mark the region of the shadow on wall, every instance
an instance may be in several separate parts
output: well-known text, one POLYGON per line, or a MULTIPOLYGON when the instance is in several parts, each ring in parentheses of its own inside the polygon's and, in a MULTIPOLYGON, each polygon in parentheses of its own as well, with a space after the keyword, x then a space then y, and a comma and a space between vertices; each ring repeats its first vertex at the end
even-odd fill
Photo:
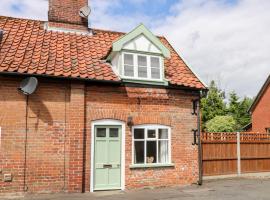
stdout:
POLYGON ((52 126, 53 124, 53 119, 51 114, 46 105, 45 106, 43 98, 38 94, 33 94, 32 96, 28 96, 28 119, 32 121, 32 119, 35 127, 35 131, 39 130, 38 129, 40 120, 45 124, 48 124, 48 126, 52 126), (36 120, 36 122, 33 121, 36 120))
MULTIPOLYGON (((59 117, 59 112, 54 112, 56 109, 53 104, 62 105, 61 111, 65 108, 65 101, 67 104, 69 100, 68 95, 68 89, 66 85, 61 82, 62 85, 59 85, 59 82, 55 81, 50 81, 44 80, 40 77, 38 88, 33 94, 28 96, 28 117, 31 122, 36 122, 37 126, 39 121, 41 121, 49 125, 53 125, 53 117, 56 113, 59 117)), ((0 88, 1 93, 0 98, 0 104, 1 108, 0 117, 0 124, 4 122, 7 115, 13 112, 25 112, 26 108, 25 106, 27 97, 17 90, 20 83, 23 78, 3 77, 0 76, 1 83, 0 88)), ((20 119, 24 121, 24 118, 20 119)))

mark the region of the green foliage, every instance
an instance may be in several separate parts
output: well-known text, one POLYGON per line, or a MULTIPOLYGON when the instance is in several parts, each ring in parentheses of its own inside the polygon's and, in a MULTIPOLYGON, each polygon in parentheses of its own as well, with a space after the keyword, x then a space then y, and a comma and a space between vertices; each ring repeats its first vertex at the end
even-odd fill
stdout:
POLYGON ((243 127, 249 123, 250 123, 251 119, 250 115, 247 111, 248 109, 251 105, 253 100, 247 97, 244 97, 243 100, 238 100, 240 99, 234 91, 230 93, 229 104, 228 111, 228 115, 232 116, 235 119, 236 123, 235 130, 238 131, 242 130, 243 127))
POLYGON ((241 125, 241 129, 246 125, 250 123, 251 121, 251 117, 249 113, 246 111, 249 109, 253 102, 255 100, 251 98, 245 97, 240 103, 239 109, 239 113, 237 122, 241 125))
POLYGON ((250 123, 251 119, 250 115, 247 111, 251 105, 253 101, 253 99, 246 97, 242 99, 237 95, 235 91, 233 91, 229 94, 228 105, 226 105, 225 100, 225 92, 219 89, 216 85, 214 81, 211 81, 208 94, 206 97, 201 99, 202 126, 204 132, 207 129, 208 132, 207 125, 209 121, 211 128, 216 127, 220 129, 225 129, 228 131, 240 131, 246 124, 250 123), (231 123, 230 118, 220 119, 214 119, 217 117, 223 117, 227 116, 233 118, 235 123, 233 127, 230 126, 234 123, 226 124, 230 127, 226 128, 218 124, 214 125, 215 122, 218 123, 222 120, 227 120, 231 123))
POLYGON ((226 104, 224 103, 225 93, 219 89, 218 88, 213 80, 212 82, 211 80, 207 97, 201 99, 201 106, 202 118, 203 130, 205 127, 206 122, 212 119, 217 116, 224 115, 226 114, 226 104))
POLYGON ((232 116, 217 116, 207 122, 206 125, 206 131, 209 132, 233 132, 235 129, 236 122, 232 116))

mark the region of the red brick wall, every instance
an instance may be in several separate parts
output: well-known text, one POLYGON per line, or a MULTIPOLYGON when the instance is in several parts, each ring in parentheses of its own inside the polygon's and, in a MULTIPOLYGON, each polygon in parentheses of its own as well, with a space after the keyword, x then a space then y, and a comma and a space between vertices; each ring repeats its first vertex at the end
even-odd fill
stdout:
MULTIPOLYGON (((58 192, 63 191, 76 192, 89 191, 90 185, 90 172, 91 122, 98 119, 117 119, 126 122, 129 115, 133 117, 135 125, 147 123, 169 125, 172 129, 172 160, 176 167, 149 169, 130 169, 131 159, 131 130, 126 126, 126 189, 147 187, 166 186, 189 184, 197 181, 198 174, 197 147, 191 145, 193 139, 191 129, 196 128, 196 116, 191 115, 192 109, 192 99, 197 97, 189 92, 174 90, 123 87, 103 85, 96 86, 92 84, 85 87, 83 83, 73 83, 39 78, 39 85, 37 91, 29 97, 28 116, 28 135, 26 157, 26 186, 27 192, 58 192)), ((0 160, 0 193, 17 193, 24 192, 24 167, 26 98, 16 90, 22 78, 16 77, 0 77, 0 125, 2 129, 0 160), (9 173, 13 175, 13 182, 3 182, 3 175, 9 173)))
POLYGON ((56 22, 61 22, 74 24, 87 25, 87 19, 84 19, 79 16, 79 12, 80 8, 84 7, 84 6, 88 5, 88 0, 49 0, 49 13, 48 15, 49 21, 56 22))
POLYGON ((10 81, 0 78, 0 117, 1 134, 0 169, 0 193, 7 192, 19 192, 23 191, 23 176, 24 154, 24 150, 25 120, 25 105, 26 105, 24 96, 20 95, 17 90, 18 85, 19 81, 10 81), (14 181, 10 183, 5 183, 2 181, 4 173, 11 173, 14 177, 14 181))
MULTIPOLYGON (((65 126, 66 116, 68 115, 69 93, 69 89, 68 85, 52 82, 44 82, 40 81, 37 91, 29 97, 28 116, 28 133, 26 155, 26 168, 25 181, 26 185, 25 189, 29 192, 56 192, 64 190, 65 170, 66 166, 64 155, 69 156, 65 149, 65 139, 67 132, 65 126)), ((21 78, 6 78, 0 77, 0 125, 2 128, 0 162, 0 193, 24 192, 25 139, 26 119, 26 97, 17 91, 21 78), (13 177, 13 182, 3 182, 3 175, 11 173, 13 177)))
MULTIPOLYGON (((101 119, 117 119, 126 122, 128 117, 132 115, 135 125, 144 124, 159 124, 171 126, 172 130, 172 162, 175 163, 175 167, 140 169, 130 169, 132 156, 131 131, 126 124, 126 164, 125 168, 126 178, 126 189, 165 186, 173 186, 194 183, 198 180, 198 167, 197 146, 192 146, 193 138, 191 130, 196 128, 197 117, 192 115, 192 100, 197 97, 187 92, 173 90, 141 88, 110 87, 96 86, 88 86, 86 95, 87 113, 87 133, 91 133, 91 121, 101 119)), ((86 191, 89 191, 90 167, 90 159, 88 159, 86 165, 86 191)), ((91 139, 89 135, 87 139, 86 151, 88 154, 87 158, 90 158, 91 139)))
POLYGON ((84 84, 71 84, 70 101, 69 114, 70 112, 69 119, 69 153, 70 151, 69 160, 69 170, 68 191, 71 192, 81 192, 83 183, 83 157, 84 153, 85 121, 85 91, 84 84))
POLYGON ((270 88, 269 86, 261 98, 259 102, 254 110, 252 114, 252 131, 257 132, 266 132, 266 129, 264 128, 270 128, 270 88))

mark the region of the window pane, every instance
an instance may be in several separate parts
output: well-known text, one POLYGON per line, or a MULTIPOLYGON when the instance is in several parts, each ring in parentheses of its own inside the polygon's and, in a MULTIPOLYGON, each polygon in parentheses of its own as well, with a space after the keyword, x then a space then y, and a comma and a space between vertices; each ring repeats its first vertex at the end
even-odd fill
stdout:
POLYGON ((138 65, 141 66, 147 66, 147 60, 146 56, 138 56, 138 65))
POLYGON ((106 128, 97 128, 97 131, 96 136, 99 137, 106 137, 106 128))
POLYGON ((159 151, 158 149, 159 155, 159 163, 168 163, 169 161, 169 157, 168 153, 169 155, 168 150, 169 152, 168 145, 168 141, 164 140, 160 141, 159 142, 159 151))
POLYGON ((134 67, 133 66, 125 65, 124 68, 124 75, 127 76, 132 76, 133 78, 134 74, 134 67))
POLYGON ((151 68, 151 77, 155 79, 160 79, 160 69, 156 68, 151 68))
POLYGON ((147 78, 147 67, 138 67, 138 77, 145 78, 147 78))
POLYGON ((118 128, 110 128, 109 136, 112 137, 118 137, 118 132, 119 134, 118 128))
POLYGON ((135 141, 134 144, 135 151, 133 152, 135 152, 134 155, 134 163, 137 164, 144 163, 144 141, 135 141))
POLYGON ((151 57, 151 67, 154 68, 160 68, 160 62, 159 58, 155 57, 151 57))
POLYGON ((148 136, 146 137, 151 138, 156 138, 156 130, 148 130, 147 133, 148 136))
POLYGON ((168 139, 168 129, 159 129, 159 139, 168 139))
POLYGON ((156 163, 157 161, 157 148, 156 150, 157 146, 156 147, 157 143, 156 141, 147 141, 147 155, 146 162, 149 163, 156 163))
POLYGON ((144 139, 144 129, 134 129, 134 138, 137 139, 144 139))
POLYGON ((133 56, 134 55, 128 54, 124 54, 124 64, 127 65, 132 65, 133 66, 134 65, 133 56))

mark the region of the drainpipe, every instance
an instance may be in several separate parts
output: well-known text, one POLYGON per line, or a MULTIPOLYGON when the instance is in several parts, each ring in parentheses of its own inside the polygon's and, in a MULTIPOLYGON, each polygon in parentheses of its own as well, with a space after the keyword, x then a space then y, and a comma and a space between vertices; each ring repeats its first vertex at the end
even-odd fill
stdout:
POLYGON ((25 113, 26 111, 25 120, 25 131, 24 148, 24 161, 23 178, 23 191, 26 192, 28 191, 27 180, 26 181, 27 175, 27 154, 28 138, 28 111, 29 101, 29 97, 30 96, 26 95, 26 108, 25 113))
POLYGON ((197 125, 198 135, 197 133, 198 139, 198 155, 199 171, 199 178, 197 184, 202 186, 203 180, 202 175, 203 177, 203 171, 202 166, 203 168, 202 157, 202 152, 201 135, 201 119, 200 104, 201 98, 205 97, 207 94, 207 90, 202 90, 201 89, 199 98, 197 102, 197 125))
POLYGON ((202 153, 201 136, 201 122, 200 105, 201 94, 200 92, 200 97, 197 103, 198 103, 197 121, 198 131, 198 154, 199 170, 199 174, 198 185, 202 185, 203 180, 202 177, 202 153))

